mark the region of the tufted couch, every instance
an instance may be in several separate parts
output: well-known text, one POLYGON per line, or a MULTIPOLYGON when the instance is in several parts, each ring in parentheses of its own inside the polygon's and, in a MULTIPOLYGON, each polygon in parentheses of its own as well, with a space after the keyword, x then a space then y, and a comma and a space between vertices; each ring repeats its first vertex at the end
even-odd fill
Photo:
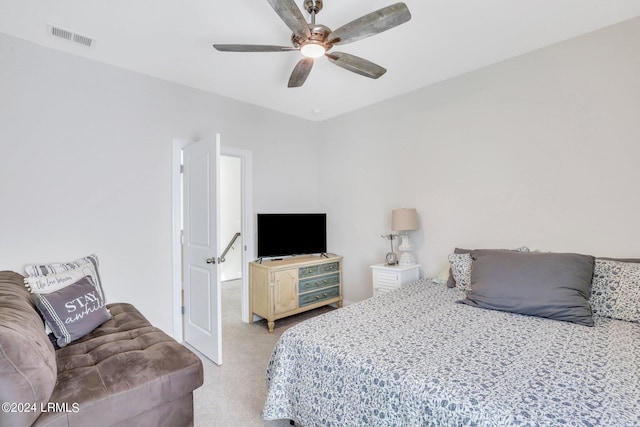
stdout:
POLYGON ((13 272, 3 271, 0 275, 0 404, 0 427, 33 426, 188 426, 193 424, 193 390, 203 384, 202 361, 193 353, 147 321, 131 304, 108 304, 112 318, 84 337, 56 351, 44 331, 43 322, 23 282, 23 276, 13 272))

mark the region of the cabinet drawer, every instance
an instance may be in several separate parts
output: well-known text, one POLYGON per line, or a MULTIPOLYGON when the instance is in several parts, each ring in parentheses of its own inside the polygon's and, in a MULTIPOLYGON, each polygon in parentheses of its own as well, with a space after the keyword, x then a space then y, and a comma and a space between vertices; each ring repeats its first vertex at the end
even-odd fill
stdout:
POLYGON ((337 262, 333 262, 331 263, 323 264, 318 266, 319 268, 319 273, 321 274, 340 271, 339 270, 339 263, 337 262))
POLYGON ((339 271, 339 262, 331 262, 327 263, 318 265, 303 267, 299 268, 298 274, 299 278, 309 277, 339 271))
POLYGON ((305 294, 299 296, 299 307, 301 307, 319 302, 325 300, 337 297, 339 296, 340 292, 339 286, 335 286, 327 289, 323 289, 305 294))
POLYGON ((309 278, 311 279, 300 280, 298 288, 300 293, 302 293, 316 289, 326 287, 333 285, 338 284, 340 280, 339 273, 328 275, 319 277, 309 278))
POLYGON ((319 270, 318 265, 313 265, 315 266, 300 267, 298 273, 298 277, 301 278, 307 277, 314 276, 319 274, 319 270))

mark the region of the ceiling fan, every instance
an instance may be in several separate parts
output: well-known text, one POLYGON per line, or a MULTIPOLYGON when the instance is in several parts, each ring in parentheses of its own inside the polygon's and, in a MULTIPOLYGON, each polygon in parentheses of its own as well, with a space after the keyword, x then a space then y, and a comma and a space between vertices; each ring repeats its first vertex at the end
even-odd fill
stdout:
POLYGON ((386 31, 410 20, 411 15, 405 3, 399 2, 365 15, 346 24, 333 31, 329 28, 315 22, 315 16, 323 7, 323 0, 304 0, 304 8, 311 16, 311 23, 307 23, 300 10, 296 5, 294 0, 267 0, 271 6, 293 33, 291 38, 292 46, 257 45, 243 44, 214 44, 213 47, 219 51, 236 52, 271 52, 300 51, 304 57, 296 65, 289 79, 288 87, 299 87, 303 85, 313 66, 314 58, 318 58, 324 55, 333 63, 345 69, 370 78, 377 79, 385 73, 386 69, 374 63, 351 54, 340 52, 328 52, 334 45, 347 44, 386 31))

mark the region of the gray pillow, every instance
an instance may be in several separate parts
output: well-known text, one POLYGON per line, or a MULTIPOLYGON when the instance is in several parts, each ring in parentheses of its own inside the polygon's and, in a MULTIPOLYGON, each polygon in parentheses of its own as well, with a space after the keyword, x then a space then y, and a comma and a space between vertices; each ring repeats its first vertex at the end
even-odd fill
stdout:
POLYGON ((565 253, 532 253, 495 250, 477 250, 471 252, 473 263, 471 271, 471 289, 462 303, 477 307, 566 321, 589 326, 594 326, 589 300, 595 260, 593 256, 565 253))
MULTIPOLYGON (((447 283, 447 287, 452 288, 457 287, 461 288, 461 290, 466 292, 469 285, 468 283, 461 286, 458 285, 458 279, 454 273, 454 268, 450 267, 449 272, 449 277, 447 283)), ((468 249, 459 248, 455 247, 453 255, 471 254, 472 250, 468 249)), ((525 246, 514 249, 512 251, 525 252, 530 252, 529 248, 525 246)), ((458 261, 461 261, 461 258, 457 258, 458 261)), ((508 250, 506 249, 499 249, 502 250, 508 250)), ((475 250, 480 250, 479 248, 475 250)), ((470 269, 470 266, 467 267, 470 269)))
POLYGON ((94 284, 91 276, 86 276, 76 282, 59 290, 46 294, 36 294, 35 302, 42 315, 56 337, 58 346, 63 347, 87 334, 112 317, 106 308, 104 299, 94 284))

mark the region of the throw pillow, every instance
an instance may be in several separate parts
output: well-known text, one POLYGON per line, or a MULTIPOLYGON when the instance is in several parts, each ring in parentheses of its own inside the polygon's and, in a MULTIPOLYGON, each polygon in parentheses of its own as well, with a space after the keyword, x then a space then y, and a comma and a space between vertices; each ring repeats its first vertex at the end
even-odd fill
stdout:
POLYGON ((90 276, 99 292, 102 299, 106 301, 98 268, 99 264, 99 258, 95 253, 86 257, 67 263, 44 264, 40 265, 32 265, 25 267, 26 274, 30 277, 25 278, 25 283, 30 290, 35 293, 44 293, 57 290, 79 280, 85 276, 90 276))
POLYGON ((603 260, 607 260, 620 262, 633 263, 640 263, 640 259, 636 258, 614 258, 606 257, 602 257, 597 259, 603 260))
POLYGON ((41 264, 31 265, 24 267, 28 276, 45 276, 49 274, 54 274, 77 268, 88 263, 93 263, 96 269, 99 267, 99 260, 97 254, 93 254, 86 257, 80 258, 74 261, 63 263, 41 264))
POLYGON ((55 291, 45 294, 36 294, 36 304, 56 338, 59 347, 63 347, 71 342, 81 338, 112 317, 105 307, 105 302, 90 276, 85 276, 77 282, 55 291))
POLYGON ((450 268, 450 264, 447 260, 445 267, 444 265, 440 272, 435 278, 431 279, 434 283, 443 284, 447 284, 449 278, 451 267, 450 268))
POLYGON ((471 253, 473 264, 471 271, 471 289, 464 300, 458 302, 477 307, 566 321, 589 326, 594 326, 589 299, 594 268, 595 258, 587 255, 564 253, 533 253, 493 250, 478 250, 471 253))
POLYGON ((640 322, 640 263, 626 262, 621 262, 597 258, 595 264, 590 302, 594 315, 615 319, 636 322, 640 322))
POLYGON ((44 276, 29 276, 24 279, 25 286, 29 289, 31 293, 49 293, 60 289, 76 282, 86 276, 91 276, 94 283, 96 282, 95 275, 96 277, 95 270, 91 265, 85 265, 85 266, 66 271, 59 273, 51 274, 44 276))
MULTIPOLYGON (((453 273, 453 269, 452 266, 449 270, 449 277, 447 283, 447 287, 452 288, 456 287, 456 281, 455 277, 453 273)), ((472 251, 471 250, 459 248, 455 247, 457 248, 454 248, 454 254, 468 254, 472 251)))
POLYGON ((450 254, 448 257, 451 268, 451 273, 455 281, 455 287, 464 292, 470 290, 471 278, 471 271, 472 261, 470 253, 463 253, 461 254, 450 254))

